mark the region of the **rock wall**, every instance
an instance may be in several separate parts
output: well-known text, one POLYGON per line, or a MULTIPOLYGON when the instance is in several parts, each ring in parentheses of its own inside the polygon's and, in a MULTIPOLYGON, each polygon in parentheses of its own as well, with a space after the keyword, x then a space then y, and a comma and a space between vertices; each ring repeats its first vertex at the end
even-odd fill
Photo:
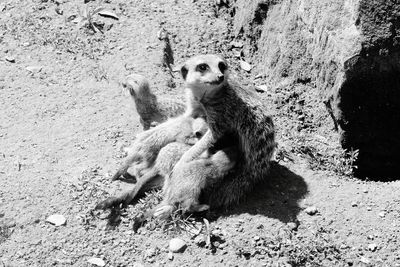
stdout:
POLYGON ((314 82, 320 91, 321 101, 331 105, 334 116, 338 123, 343 147, 359 149, 358 175, 387 180, 399 177, 400 171, 400 140, 400 0, 321 0, 317 1, 299 0, 253 1, 237 0, 234 22, 234 32, 246 38, 252 43, 251 55, 272 85, 286 78, 298 82, 314 82))

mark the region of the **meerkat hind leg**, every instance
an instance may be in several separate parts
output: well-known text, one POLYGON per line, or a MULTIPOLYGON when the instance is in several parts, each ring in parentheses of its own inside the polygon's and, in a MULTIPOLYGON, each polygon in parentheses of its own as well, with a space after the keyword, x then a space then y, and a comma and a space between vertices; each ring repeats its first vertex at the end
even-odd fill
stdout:
POLYGON ((153 215, 156 218, 164 220, 166 219, 174 212, 175 208, 173 205, 167 204, 161 204, 161 205, 155 208, 153 215))
POLYGON ((121 204, 125 207, 132 203, 134 199, 138 197, 142 194, 152 189, 157 189, 161 188, 164 182, 164 178, 154 171, 151 170, 144 175, 144 176, 137 180, 137 183, 130 189, 115 197, 110 197, 96 205, 95 209, 100 209, 104 210, 120 206, 121 204))

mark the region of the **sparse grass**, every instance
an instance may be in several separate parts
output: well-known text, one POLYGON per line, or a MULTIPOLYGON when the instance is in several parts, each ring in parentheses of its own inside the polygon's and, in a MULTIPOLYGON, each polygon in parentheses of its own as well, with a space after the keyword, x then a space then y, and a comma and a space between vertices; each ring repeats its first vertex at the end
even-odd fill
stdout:
POLYGON ((89 72, 89 74, 95 78, 95 80, 99 82, 103 80, 108 81, 108 75, 107 71, 103 66, 97 65, 96 67, 92 68, 89 72))
POLYGON ((258 243, 254 251, 247 251, 251 254, 266 254, 271 259, 271 263, 276 263, 277 259, 282 260, 284 264, 281 266, 294 266, 298 267, 303 266, 332 266, 335 264, 344 263, 343 253, 340 251, 339 247, 330 236, 330 232, 323 228, 319 228, 317 231, 301 235, 288 231, 283 231, 278 235, 267 237, 261 242, 258 243))
POLYGON ((355 165, 358 155, 358 150, 354 150, 348 151, 339 147, 327 153, 324 151, 319 150, 312 145, 303 143, 303 144, 295 148, 296 152, 304 155, 307 159, 311 169, 316 170, 327 170, 332 171, 341 176, 352 176, 354 171, 358 167, 355 165))
POLYGON ((9 21, 0 25, 0 29, 4 32, 7 38, 11 38, 19 42, 20 44, 28 46, 36 45, 43 46, 51 46, 57 51, 70 53, 76 55, 81 55, 93 59, 98 59, 103 55, 108 53, 110 49, 108 47, 105 35, 94 35, 86 34, 77 29, 73 20, 76 16, 72 16, 63 23, 57 23, 50 17, 39 11, 32 10, 15 16, 9 21))
POLYGON ((4 241, 10 237, 11 233, 11 231, 9 227, 5 225, 2 225, 0 221, 0 244, 4 242, 4 241))

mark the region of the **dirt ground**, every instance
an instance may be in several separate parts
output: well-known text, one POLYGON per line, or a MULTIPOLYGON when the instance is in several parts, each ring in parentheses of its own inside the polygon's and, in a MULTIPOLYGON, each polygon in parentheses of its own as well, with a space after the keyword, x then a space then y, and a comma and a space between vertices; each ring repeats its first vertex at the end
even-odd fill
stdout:
MULTIPOLYGON (((266 105, 266 112, 274 114, 279 148, 268 182, 260 186, 240 205, 221 213, 214 214, 210 219, 212 247, 205 247, 187 231, 147 224, 136 233, 132 229, 134 217, 158 198, 160 193, 152 193, 139 203, 124 210, 116 227, 109 227, 105 212, 91 212, 97 203, 127 186, 122 182, 109 183, 109 178, 124 158, 121 148, 130 144, 136 133, 142 129, 130 99, 123 91, 120 82, 126 75, 135 72, 147 76, 158 97, 174 95, 182 97, 181 80, 177 72, 174 78, 162 68, 163 43, 156 38, 161 26, 169 31, 176 64, 183 62, 189 56, 201 53, 220 53, 228 59, 233 75, 248 85, 266 85, 256 67, 248 73, 240 68, 237 48, 232 48, 231 42, 235 40, 230 31, 230 9, 223 7, 218 11, 210 1, 169 0, 139 1, 107 0, 100 5, 118 16, 119 20, 94 14, 85 16, 104 32, 95 32, 84 25, 79 28, 80 11, 86 6, 92 11, 99 6, 98 2, 55 0, 28 1, 0 0, 0 266, 92 266, 88 259, 101 258, 107 266, 334 266, 400 266, 399 182, 384 183, 357 180, 349 175, 349 162, 341 160, 334 130, 328 114, 317 100, 316 89, 311 85, 298 85, 282 82, 282 86, 257 92, 266 105), (168 241, 174 237, 180 237, 187 242, 187 249, 168 258, 168 241), (45 221, 51 214, 62 214, 67 220, 66 225, 55 226, 45 221), (307 213, 306 207, 315 207, 315 211, 307 213)), ((204 227, 200 217, 191 224, 204 227)), ((251 63, 250 54, 243 58, 251 63)))

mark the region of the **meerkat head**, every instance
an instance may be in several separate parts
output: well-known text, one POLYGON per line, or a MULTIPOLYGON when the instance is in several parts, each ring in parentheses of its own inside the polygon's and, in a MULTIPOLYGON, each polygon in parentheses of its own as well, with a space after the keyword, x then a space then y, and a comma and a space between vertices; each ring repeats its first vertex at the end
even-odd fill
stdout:
POLYGON ((192 124, 192 127, 194 136, 198 139, 201 139, 203 135, 207 132, 208 128, 208 125, 206 119, 202 117, 195 118, 192 124))
POLYGON ((226 62, 220 57, 215 55, 200 55, 191 58, 182 66, 181 71, 182 76, 185 81, 186 86, 191 90, 195 98, 201 99, 205 96, 213 93, 217 91, 224 86, 227 82, 228 75, 227 66, 226 62))

